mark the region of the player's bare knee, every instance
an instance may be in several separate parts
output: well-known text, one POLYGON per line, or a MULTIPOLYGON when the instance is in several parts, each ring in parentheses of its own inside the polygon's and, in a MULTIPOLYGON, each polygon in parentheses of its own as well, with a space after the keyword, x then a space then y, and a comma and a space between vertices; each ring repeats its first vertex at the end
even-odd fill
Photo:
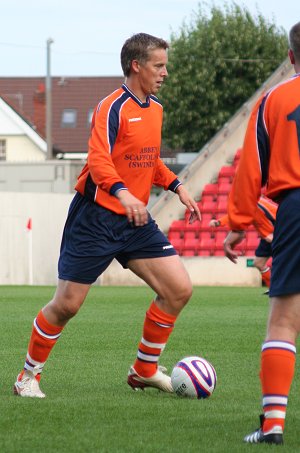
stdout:
POLYGON ((68 320, 75 316, 79 310, 80 306, 79 304, 73 303, 69 303, 67 304, 66 304, 61 307, 60 314, 61 315, 63 319, 68 319, 68 320))
POLYGON ((180 285, 176 285, 176 287, 174 287, 174 291, 172 297, 172 299, 182 306, 182 307, 187 304, 191 297, 193 292, 193 288, 191 283, 188 279, 184 284, 180 285))
POLYGON ((67 321, 76 315, 80 308, 82 303, 78 298, 60 297, 54 297, 54 299, 49 303, 47 307, 59 323, 67 321))
POLYGON ((193 292, 193 287, 191 283, 192 282, 190 282, 186 284, 183 292, 183 299, 185 305, 188 301, 189 301, 192 296, 193 292))
POLYGON ((192 285, 188 279, 187 281, 181 284, 171 285, 167 287, 161 289, 160 293, 156 299, 167 305, 172 308, 180 311, 188 302, 192 295, 193 289, 192 285))

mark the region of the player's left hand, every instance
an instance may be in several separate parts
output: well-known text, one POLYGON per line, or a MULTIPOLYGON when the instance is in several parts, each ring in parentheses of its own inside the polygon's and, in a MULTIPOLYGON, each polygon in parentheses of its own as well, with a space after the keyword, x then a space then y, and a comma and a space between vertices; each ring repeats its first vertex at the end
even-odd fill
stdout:
POLYGON ((196 202, 190 195, 183 185, 181 185, 176 189, 176 193, 178 194, 180 200, 187 208, 190 212, 190 216, 189 221, 190 224, 194 223, 197 220, 201 221, 201 214, 198 206, 196 202))
POLYGON ((221 224, 220 223, 217 219, 213 219, 209 222, 209 226, 212 227, 217 227, 221 224))
POLYGON ((238 256, 238 252, 234 251, 234 247, 242 241, 245 235, 244 231, 230 231, 226 237, 223 244, 224 252, 227 258, 233 262, 233 263, 237 263, 238 256))

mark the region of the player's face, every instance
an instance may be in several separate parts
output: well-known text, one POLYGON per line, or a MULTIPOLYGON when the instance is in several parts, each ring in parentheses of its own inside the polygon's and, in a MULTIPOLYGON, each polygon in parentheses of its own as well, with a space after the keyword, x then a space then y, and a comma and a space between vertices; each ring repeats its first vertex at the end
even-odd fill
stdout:
POLYGON ((156 49, 151 51, 149 55, 149 60, 145 63, 139 65, 139 79, 140 87, 145 96, 152 94, 156 94, 159 90, 168 74, 166 66, 168 60, 167 51, 164 49, 156 49))

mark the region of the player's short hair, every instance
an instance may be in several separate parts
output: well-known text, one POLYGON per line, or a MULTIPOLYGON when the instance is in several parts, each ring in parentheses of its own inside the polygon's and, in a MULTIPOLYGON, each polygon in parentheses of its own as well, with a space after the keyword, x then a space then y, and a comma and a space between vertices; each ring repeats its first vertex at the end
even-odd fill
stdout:
POLYGON ((156 49, 168 49, 169 45, 166 41, 160 38, 144 33, 138 33, 127 39, 124 44, 121 51, 121 65, 125 77, 130 76, 131 64, 133 60, 138 60, 142 64, 146 63, 149 59, 150 52, 156 49))
POLYGON ((300 22, 297 22, 291 29, 289 33, 289 43, 290 47, 293 52, 295 59, 299 64, 300 62, 300 22))

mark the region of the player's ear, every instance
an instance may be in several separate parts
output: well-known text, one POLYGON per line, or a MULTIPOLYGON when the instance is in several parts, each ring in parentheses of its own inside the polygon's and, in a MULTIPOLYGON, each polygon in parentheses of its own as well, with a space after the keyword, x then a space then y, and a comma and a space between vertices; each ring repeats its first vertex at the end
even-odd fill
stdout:
POLYGON ((290 60, 291 64, 295 64, 295 57, 293 52, 292 49, 289 49, 288 53, 290 60))
POLYGON ((139 71, 139 65, 140 67, 138 60, 132 60, 131 65, 132 70, 134 73, 138 73, 139 71))

